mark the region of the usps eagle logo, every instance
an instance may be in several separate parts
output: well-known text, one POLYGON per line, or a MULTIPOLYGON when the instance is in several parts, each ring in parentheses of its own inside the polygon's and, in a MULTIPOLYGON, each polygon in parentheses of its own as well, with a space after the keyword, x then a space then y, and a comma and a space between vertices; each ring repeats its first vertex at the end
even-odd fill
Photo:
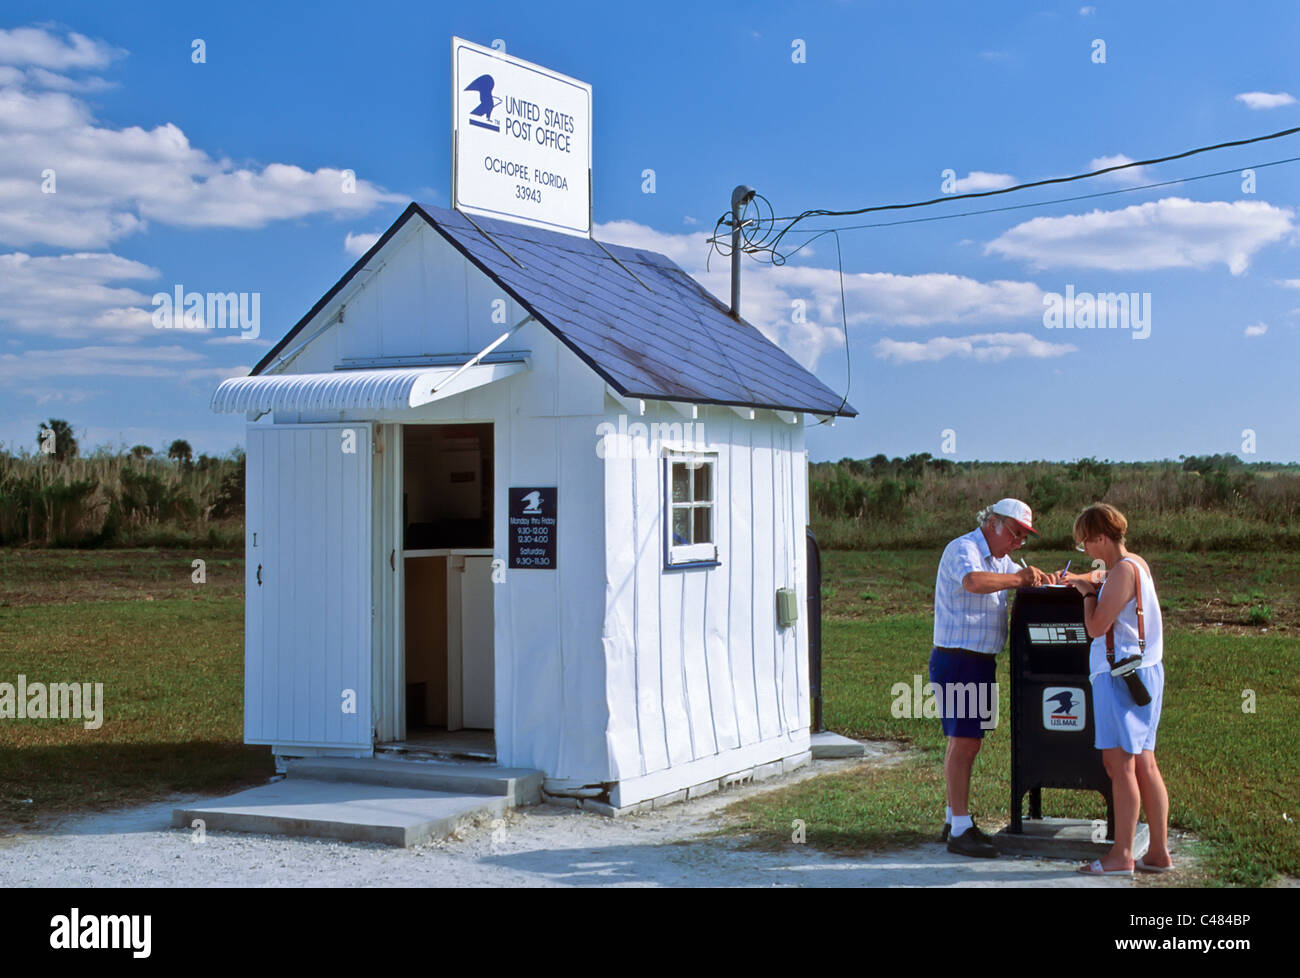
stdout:
POLYGON ((501 99, 492 95, 495 83, 491 75, 485 73, 476 78, 463 91, 476 93, 479 99, 478 103, 470 112, 468 121, 472 125, 478 126, 496 132, 500 132, 500 124, 492 121, 492 111, 500 104, 501 99))
POLYGON ((1043 719, 1044 727, 1049 730, 1083 730, 1086 724, 1086 701, 1084 691, 1076 687, 1047 687, 1043 692, 1043 719))
POLYGON ((1074 698, 1072 693, 1067 690, 1048 698, 1049 702, 1055 702, 1057 707, 1053 712, 1053 716, 1063 717, 1074 719, 1075 717, 1071 711, 1074 704, 1074 698))

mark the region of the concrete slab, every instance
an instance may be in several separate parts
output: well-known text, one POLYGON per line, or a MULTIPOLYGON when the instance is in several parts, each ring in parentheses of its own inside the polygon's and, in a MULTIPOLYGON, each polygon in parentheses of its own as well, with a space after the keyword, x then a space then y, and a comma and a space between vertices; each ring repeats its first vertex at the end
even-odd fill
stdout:
POLYGON ((829 731, 810 734, 812 760, 823 759, 861 757, 865 756, 867 752, 865 745, 857 741, 829 731))
MULTIPOLYGON (((1089 820, 1047 817, 1042 819, 1022 819, 1023 834, 1012 834, 1006 829, 999 831, 993 838, 994 843, 1002 854, 1034 856, 1041 858, 1089 860, 1099 858, 1111 850, 1112 840, 1094 841, 1094 822, 1089 820)), ((1147 851, 1149 844, 1149 827, 1144 823, 1138 823, 1134 842, 1134 858, 1140 858, 1147 851)))
POLYGON ((290 780, 336 781, 409 788, 456 794, 475 794, 505 797, 511 807, 540 803, 544 774, 536 769, 509 768, 481 762, 422 761, 409 758, 375 758, 297 758, 287 761, 286 772, 290 780))
POLYGON ((304 836, 386 844, 407 847, 451 835, 461 820, 478 816, 499 818, 510 805, 505 797, 437 792, 380 785, 288 779, 239 792, 235 795, 173 810, 172 826, 191 828, 195 819, 202 819, 205 831, 218 830, 304 836))

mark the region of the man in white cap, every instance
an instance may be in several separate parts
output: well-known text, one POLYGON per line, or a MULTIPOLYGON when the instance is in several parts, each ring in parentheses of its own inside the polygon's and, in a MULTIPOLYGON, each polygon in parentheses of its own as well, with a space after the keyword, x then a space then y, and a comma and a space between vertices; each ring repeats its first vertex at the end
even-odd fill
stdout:
POLYGON ((989 838, 975 826, 968 809, 970 782, 974 760, 980 749, 989 717, 975 715, 974 703, 996 705, 995 656, 1002 651, 1008 637, 1007 590, 1023 586, 1040 586, 1055 582, 1057 577, 1031 566, 1017 566, 1009 556, 1034 531, 1030 507, 1018 499, 1004 498, 979 513, 977 529, 951 541, 944 550, 936 577, 934 634, 929 670, 948 743, 944 766, 947 806, 942 837, 950 852, 977 857, 996 857, 997 851, 989 838))

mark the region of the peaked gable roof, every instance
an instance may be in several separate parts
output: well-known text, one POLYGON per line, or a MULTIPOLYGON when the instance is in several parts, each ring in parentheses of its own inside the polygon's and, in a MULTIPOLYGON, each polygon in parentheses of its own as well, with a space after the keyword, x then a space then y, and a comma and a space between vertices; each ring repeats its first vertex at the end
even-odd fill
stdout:
POLYGON ((597 243, 590 239, 477 216, 473 222, 459 212, 413 202, 372 248, 251 371, 258 375, 311 319, 409 219, 417 215, 537 319, 619 393, 627 397, 857 416, 856 411, 750 324, 732 318, 723 304, 668 258, 652 251, 597 243))

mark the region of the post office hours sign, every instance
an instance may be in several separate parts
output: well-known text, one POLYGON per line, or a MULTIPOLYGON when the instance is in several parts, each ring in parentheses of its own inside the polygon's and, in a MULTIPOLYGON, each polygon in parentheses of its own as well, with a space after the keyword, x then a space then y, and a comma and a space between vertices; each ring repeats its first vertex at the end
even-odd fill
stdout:
POLYGON ((453 108, 453 205, 460 210, 583 236, 590 234, 591 208, 589 173, 591 165, 592 86, 497 51, 452 37, 453 108))
POLYGON ((556 487, 522 488, 510 487, 509 492, 508 529, 509 569, 556 569, 556 487))

